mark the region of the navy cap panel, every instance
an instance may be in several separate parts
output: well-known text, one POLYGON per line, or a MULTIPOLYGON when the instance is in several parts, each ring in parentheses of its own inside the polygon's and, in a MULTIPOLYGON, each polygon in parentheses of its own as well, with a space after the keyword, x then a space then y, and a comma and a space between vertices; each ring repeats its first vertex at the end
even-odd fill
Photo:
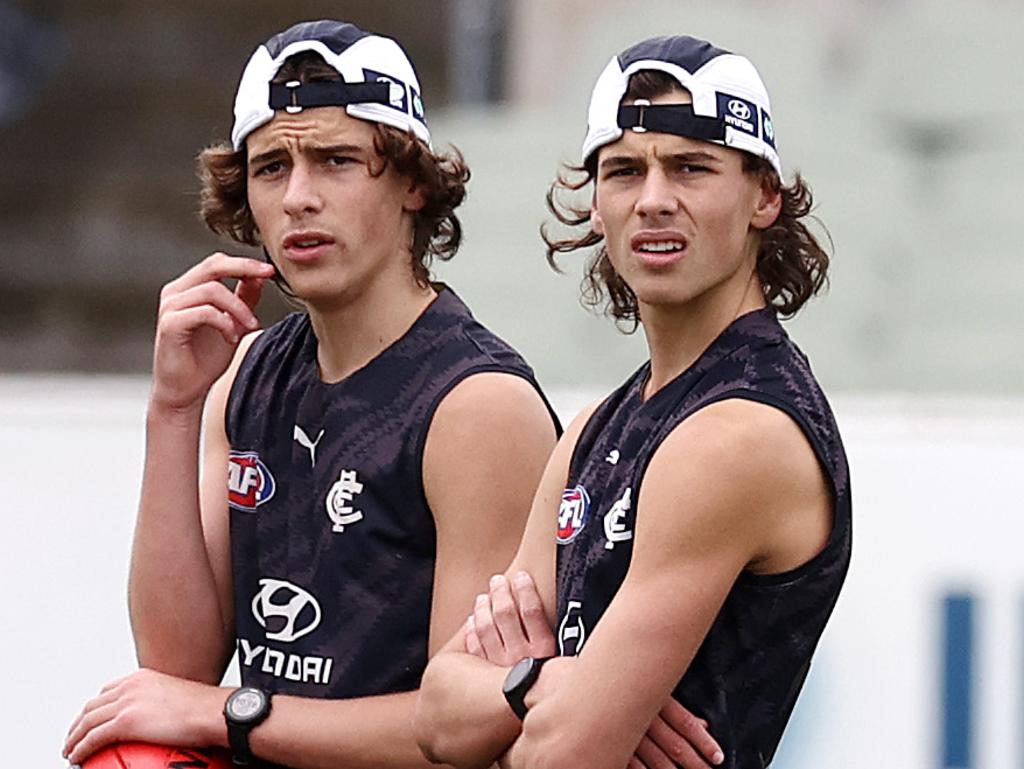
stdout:
POLYGON ((642 41, 617 56, 623 71, 636 61, 653 60, 675 64, 692 74, 713 59, 731 52, 717 47, 706 41, 687 36, 665 36, 642 41))
POLYGON ((272 57, 276 57, 289 45, 298 41, 318 40, 338 55, 360 39, 370 36, 370 34, 349 23, 330 20, 300 22, 286 30, 273 36, 267 41, 266 46, 272 57))

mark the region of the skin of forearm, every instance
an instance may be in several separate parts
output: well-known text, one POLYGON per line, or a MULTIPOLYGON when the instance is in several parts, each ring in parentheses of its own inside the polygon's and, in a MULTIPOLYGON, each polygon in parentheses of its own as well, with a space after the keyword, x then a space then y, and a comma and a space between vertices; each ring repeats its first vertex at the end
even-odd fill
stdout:
POLYGON ((445 763, 463 769, 491 766, 520 733, 521 723, 512 712, 502 694, 501 688, 508 669, 462 652, 447 651, 437 654, 428 666, 423 678, 415 721, 416 736, 423 753, 436 763, 445 763))
POLYGON ((201 409, 173 413, 151 406, 147 421, 146 461, 133 548, 129 584, 129 612, 140 665, 171 674, 208 683, 218 683, 230 649, 226 641, 226 626, 203 538, 198 495, 198 453, 201 409))
POLYGON ((345 700, 318 700, 281 695, 273 697, 271 716, 250 734, 250 744, 254 754, 266 760, 300 769, 381 769, 426 769, 433 766, 422 754, 413 735, 413 716, 418 692, 401 693, 345 700))

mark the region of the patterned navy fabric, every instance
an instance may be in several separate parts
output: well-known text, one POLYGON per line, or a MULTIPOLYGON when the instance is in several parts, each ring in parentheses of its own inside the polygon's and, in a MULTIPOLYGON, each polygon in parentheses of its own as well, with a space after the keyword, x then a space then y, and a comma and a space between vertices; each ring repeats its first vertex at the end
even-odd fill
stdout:
MULTIPOLYGON (((251 347, 236 377, 226 414, 230 445, 229 494, 237 640, 243 683, 275 692, 322 698, 347 698, 416 689, 426 662, 436 538, 433 517, 425 497, 421 468, 426 433, 438 404, 455 385, 474 373, 489 371, 518 375, 537 387, 530 368, 513 349, 478 323, 452 291, 444 289, 406 334, 360 370, 334 385, 321 382, 316 362, 317 341, 306 313, 294 313, 266 331, 251 347)), ((487 500, 481 500, 480 515, 488 514, 487 500)))
POLYGON ((622 69, 624 70, 636 61, 647 60, 666 62, 678 65, 688 72, 693 74, 709 61, 730 52, 715 46, 707 41, 687 36, 665 36, 642 41, 622 52, 618 57, 622 69))
POLYGON ((810 659, 846 576, 851 553, 851 501, 847 461, 832 412, 804 357, 779 324, 772 309, 768 308, 743 315, 727 328, 689 369, 644 402, 641 396, 650 371, 647 363, 595 411, 577 442, 559 515, 557 580, 560 654, 571 655, 580 651, 622 583, 630 563, 635 527, 642 526, 635 509, 645 471, 659 445, 684 419, 709 404, 729 398, 751 399, 783 410, 801 427, 830 482, 834 503, 834 525, 825 549, 798 569, 766 577, 744 572, 734 585, 690 667, 672 694, 680 703, 708 721, 726 756, 724 767, 747 769, 769 765, 809 666, 810 659))
POLYGON ((327 20, 300 22, 286 30, 271 37, 265 44, 272 57, 276 57, 289 45, 298 41, 318 40, 335 53, 340 53, 359 40, 369 36, 370 34, 349 23, 327 20))

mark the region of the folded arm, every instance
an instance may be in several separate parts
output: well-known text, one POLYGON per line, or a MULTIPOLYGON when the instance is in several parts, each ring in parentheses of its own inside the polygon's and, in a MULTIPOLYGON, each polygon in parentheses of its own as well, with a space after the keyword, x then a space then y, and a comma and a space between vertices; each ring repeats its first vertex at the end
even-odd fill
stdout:
MULTIPOLYGON (((459 767, 485 767, 501 757, 503 766, 509 758, 506 752, 520 734, 523 724, 514 716, 500 689, 510 667, 525 656, 548 657, 557 651, 551 628, 555 622, 555 564, 554 521, 575 443, 593 408, 586 410, 572 424, 552 456, 535 500, 522 544, 506 575, 491 578, 487 592, 478 595, 467 621, 455 636, 429 664, 422 685, 416 720, 417 735, 425 754, 437 763, 446 762, 459 767)), ((636 754, 629 759, 629 769, 665 769, 679 765, 687 769, 704 769, 723 760, 719 747, 707 730, 707 724, 667 696, 634 744, 636 754)), ((548 663, 526 702, 531 706, 555 692, 578 661, 574 658, 558 658, 548 663)))
MULTIPOLYGON (((430 632, 431 653, 465 621, 465 606, 471 605, 477 586, 508 563, 520 537, 529 501, 555 439, 554 426, 539 395, 526 380, 506 374, 478 374, 463 381, 441 402, 428 432, 423 465, 424 488, 437 528, 437 550, 430 632), (466 531, 473 531, 473 546, 467 546, 466 531), (481 499, 489 500, 486 510, 479 508, 481 499)), ((412 725, 416 691, 347 700, 323 700, 281 695, 274 696, 270 717, 251 732, 250 745, 255 756, 298 769, 429 766, 414 740, 412 725)), ((75 762, 115 740, 145 740, 180 746, 228 745, 222 710, 229 689, 144 669, 107 687, 87 705, 70 730, 65 752, 75 762)))
POLYGON ((509 769, 543 769, 576 765, 596 769, 620 769, 625 766, 657 713, 686 671, 738 575, 746 568, 785 571, 818 553, 827 537, 827 496, 816 460, 799 428, 778 410, 748 401, 727 401, 708 407, 679 425, 659 448, 646 471, 638 502, 634 549, 628 575, 579 655, 577 664, 552 687, 546 687, 542 670, 538 701, 532 706, 504 763, 509 769))

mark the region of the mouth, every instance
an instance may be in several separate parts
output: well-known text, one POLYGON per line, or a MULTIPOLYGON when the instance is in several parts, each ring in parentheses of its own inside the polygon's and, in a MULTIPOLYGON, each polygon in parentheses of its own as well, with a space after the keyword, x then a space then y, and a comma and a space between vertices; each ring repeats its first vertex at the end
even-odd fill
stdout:
POLYGON ((298 261, 306 261, 317 257, 331 245, 335 242, 331 236, 322 232, 308 231, 289 234, 283 241, 282 245, 284 254, 289 258, 298 261))
POLYGON ((636 233, 630 240, 630 245, 633 252, 641 261, 653 265, 664 265, 673 263, 681 258, 686 250, 688 243, 687 239, 678 233, 652 232, 636 233))

